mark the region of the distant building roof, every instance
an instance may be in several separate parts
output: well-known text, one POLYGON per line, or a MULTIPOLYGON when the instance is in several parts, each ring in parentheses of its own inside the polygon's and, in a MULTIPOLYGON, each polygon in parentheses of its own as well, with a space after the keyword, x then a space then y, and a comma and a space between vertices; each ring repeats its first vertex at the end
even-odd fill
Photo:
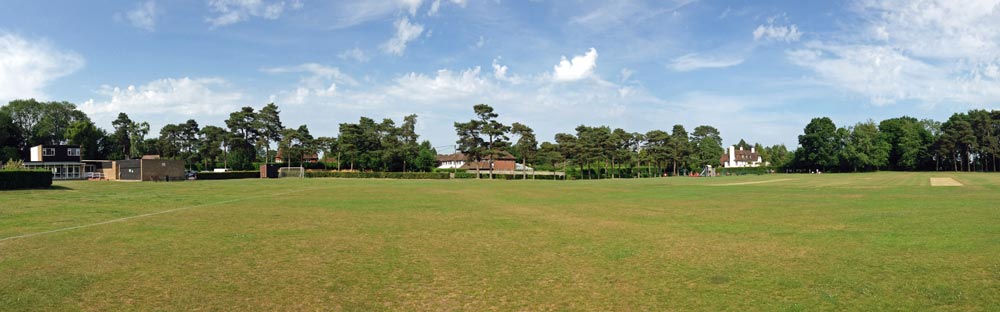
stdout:
MULTIPOLYGON (((734 157, 733 161, 741 162, 757 162, 760 156, 755 150, 749 150, 739 149, 733 151, 734 157)), ((721 163, 726 163, 730 161, 729 153, 724 153, 720 160, 721 163)))
MULTIPOLYGON (((437 155, 437 161, 443 162, 446 161, 468 161, 466 155, 460 152, 455 153, 446 155, 437 155)), ((516 158, 511 154, 507 152, 501 152, 495 160, 516 160, 516 158)), ((491 157, 487 156, 482 159, 485 160, 489 160, 491 157)))
POLYGON ((436 160, 440 162, 451 161, 463 161, 467 160, 467 159, 464 154, 460 153, 456 153, 445 155, 438 155, 436 156, 436 160))

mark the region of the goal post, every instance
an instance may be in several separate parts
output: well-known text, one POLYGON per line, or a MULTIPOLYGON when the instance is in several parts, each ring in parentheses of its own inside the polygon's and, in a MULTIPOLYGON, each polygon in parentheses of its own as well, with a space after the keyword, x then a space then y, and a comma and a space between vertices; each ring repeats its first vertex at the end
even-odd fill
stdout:
POLYGON ((278 178, 304 178, 304 173, 305 171, 303 167, 280 167, 278 170, 278 178))

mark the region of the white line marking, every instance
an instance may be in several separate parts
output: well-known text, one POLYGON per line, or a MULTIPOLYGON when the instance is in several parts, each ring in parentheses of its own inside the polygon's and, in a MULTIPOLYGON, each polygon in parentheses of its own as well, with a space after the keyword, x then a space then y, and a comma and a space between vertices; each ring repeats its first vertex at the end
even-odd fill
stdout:
POLYGON ((209 203, 190 206, 171 209, 155 212, 132 216, 89 224, 75 226, 40 232, 26 234, 2 238, 0 238, 0 242, 42 235, 55 233, 90 227, 126 221, 133 219, 148 217, 179 211, 203 207, 224 204, 241 201, 289 194, 299 192, 319 189, 321 188, 313 188, 311 189, 305 189, 265 195, 227 200, 213 203, 209 203))

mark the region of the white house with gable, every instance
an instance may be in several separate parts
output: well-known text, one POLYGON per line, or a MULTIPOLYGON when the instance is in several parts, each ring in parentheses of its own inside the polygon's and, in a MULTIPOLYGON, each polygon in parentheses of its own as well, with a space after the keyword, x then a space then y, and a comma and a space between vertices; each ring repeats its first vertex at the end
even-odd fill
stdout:
POLYGON ((768 165, 756 151, 752 146, 749 150, 744 150, 742 146, 738 148, 735 146, 730 146, 725 154, 720 158, 720 162, 724 168, 759 167, 768 165))

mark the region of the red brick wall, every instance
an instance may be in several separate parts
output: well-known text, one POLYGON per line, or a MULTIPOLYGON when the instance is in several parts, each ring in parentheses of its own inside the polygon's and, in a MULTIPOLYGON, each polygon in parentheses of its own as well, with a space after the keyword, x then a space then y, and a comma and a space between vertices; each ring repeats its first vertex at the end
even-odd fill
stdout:
POLYGON ((515 170, 516 166, 515 161, 511 160, 498 160, 494 162, 494 170, 511 171, 515 170))

